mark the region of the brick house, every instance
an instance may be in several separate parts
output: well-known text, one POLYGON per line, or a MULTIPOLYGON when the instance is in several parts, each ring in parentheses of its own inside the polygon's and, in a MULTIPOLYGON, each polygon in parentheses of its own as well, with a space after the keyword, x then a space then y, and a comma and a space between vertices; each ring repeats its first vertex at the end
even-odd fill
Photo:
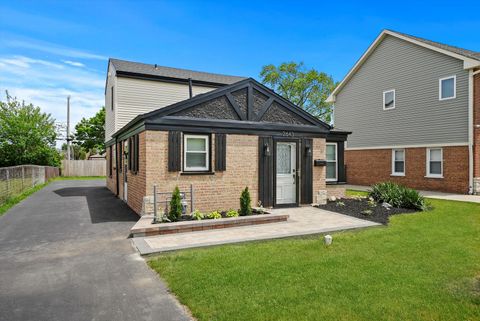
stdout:
POLYGON ((393 181, 418 189, 462 193, 480 192, 480 53, 384 29, 329 97, 327 101, 335 103, 335 126, 352 130, 345 151, 345 162, 347 170, 347 180, 349 184, 368 185, 383 181, 393 181))
POLYGON ((153 192, 153 185, 157 184, 159 192, 171 192, 176 186, 185 191, 193 184, 195 197, 194 208, 202 211, 238 209, 241 190, 248 186, 251 193, 253 207, 260 201, 265 207, 296 206, 320 202, 326 199, 327 192, 333 195, 342 194, 345 174, 343 162, 343 147, 349 132, 333 129, 253 79, 182 70, 110 59, 106 87, 106 107, 107 187, 140 215, 153 192))

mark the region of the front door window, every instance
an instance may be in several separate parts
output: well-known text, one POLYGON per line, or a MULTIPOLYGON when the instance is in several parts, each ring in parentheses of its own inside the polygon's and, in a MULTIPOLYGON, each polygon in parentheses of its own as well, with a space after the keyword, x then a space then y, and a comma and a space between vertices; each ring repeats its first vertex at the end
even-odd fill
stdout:
POLYGON ((296 143, 288 142, 278 142, 276 146, 276 204, 292 204, 296 203, 296 143))

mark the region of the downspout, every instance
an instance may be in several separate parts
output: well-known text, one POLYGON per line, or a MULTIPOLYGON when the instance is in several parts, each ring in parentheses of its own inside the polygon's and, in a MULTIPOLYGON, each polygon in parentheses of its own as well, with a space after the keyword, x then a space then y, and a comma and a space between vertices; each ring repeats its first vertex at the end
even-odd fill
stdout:
POLYGON ((193 88, 192 79, 190 78, 188 78, 189 90, 189 98, 192 98, 193 94, 193 90, 192 86, 193 88))
POLYGON ((118 151, 118 139, 119 138, 115 137, 115 155, 116 165, 115 163, 116 169, 116 196, 119 196, 119 171, 118 164, 119 166, 118 151))
POLYGON ((480 69, 474 72, 473 69, 470 69, 469 72, 468 101, 469 99, 468 106, 468 115, 469 121, 468 138, 469 142, 468 146, 469 152, 469 194, 474 194, 477 192, 474 187, 474 154, 473 150, 474 138, 474 127, 476 126, 474 123, 474 76, 480 73, 480 69))

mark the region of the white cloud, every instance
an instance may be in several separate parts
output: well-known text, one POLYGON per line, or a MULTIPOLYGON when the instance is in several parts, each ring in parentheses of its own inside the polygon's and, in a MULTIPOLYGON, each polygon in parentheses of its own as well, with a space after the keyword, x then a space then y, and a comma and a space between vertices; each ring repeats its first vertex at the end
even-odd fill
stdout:
POLYGON ((85 67, 85 65, 83 63, 69 60, 62 60, 63 63, 73 66, 78 67, 85 67))
POLYGON ((49 113, 58 121, 66 122, 66 102, 67 96, 71 95, 71 121, 72 129, 82 117, 92 117, 104 103, 104 92, 105 76, 101 73, 86 67, 80 68, 71 64, 60 63, 18 55, 16 56, 0 56, 0 98, 4 101, 6 89, 13 96, 40 107, 43 111, 49 113))
POLYGON ((8 47, 19 48, 34 50, 52 54, 66 57, 84 59, 107 60, 108 58, 104 56, 73 48, 66 47, 58 45, 53 43, 43 42, 32 39, 21 40, 19 39, 6 39, 3 44, 8 47))

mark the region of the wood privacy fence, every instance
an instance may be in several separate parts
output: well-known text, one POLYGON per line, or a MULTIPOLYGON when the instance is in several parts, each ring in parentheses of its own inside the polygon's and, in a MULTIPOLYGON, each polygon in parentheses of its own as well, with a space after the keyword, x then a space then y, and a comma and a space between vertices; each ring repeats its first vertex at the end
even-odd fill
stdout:
POLYGON ((62 176, 106 176, 106 159, 100 160, 62 160, 62 176))
POLYGON ((27 165, 7 167, 0 168, 0 204, 10 197, 17 195, 30 188, 43 183, 54 177, 59 176, 59 168, 47 166, 27 165))

